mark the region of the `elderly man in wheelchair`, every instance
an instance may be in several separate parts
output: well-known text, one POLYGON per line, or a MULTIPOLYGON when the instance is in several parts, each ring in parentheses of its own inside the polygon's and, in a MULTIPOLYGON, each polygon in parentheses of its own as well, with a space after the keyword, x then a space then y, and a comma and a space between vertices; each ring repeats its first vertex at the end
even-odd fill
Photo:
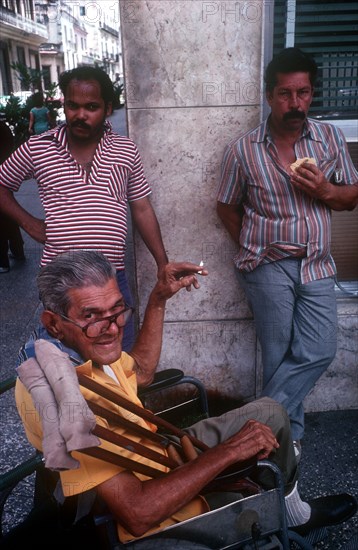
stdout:
MULTIPOLYGON (((160 356, 166 302, 181 289, 199 288, 198 277, 209 274, 201 266, 188 263, 168 264, 151 291, 142 326, 130 354, 121 351, 123 327, 131 314, 117 286, 114 268, 102 254, 96 251, 76 251, 63 254, 41 269, 38 278, 38 287, 43 305, 42 326, 23 348, 16 387, 16 401, 30 444, 43 453, 46 468, 59 472, 63 497, 92 494, 104 504, 115 521, 121 548, 161 547, 160 533, 170 533, 170 527, 241 498, 227 482, 232 482, 234 470, 247 466, 248 476, 267 491, 275 487, 272 472, 255 468, 256 461, 268 460, 280 469, 283 481, 285 525, 303 537, 315 529, 344 522, 357 511, 356 499, 347 494, 328 496, 305 502, 300 497, 297 486, 297 468, 287 415, 280 405, 268 398, 260 399, 216 418, 207 418, 182 431, 165 425, 158 432, 154 416, 143 407, 137 396, 137 387, 148 385, 152 381, 160 356)), ((188 548, 196 547, 193 541, 188 548)))

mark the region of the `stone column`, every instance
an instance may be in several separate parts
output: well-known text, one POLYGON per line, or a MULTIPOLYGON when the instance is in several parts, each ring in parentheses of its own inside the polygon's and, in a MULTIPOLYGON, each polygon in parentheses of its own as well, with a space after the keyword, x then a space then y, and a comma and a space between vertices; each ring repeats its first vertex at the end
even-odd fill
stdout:
MULTIPOLYGON (((174 261, 187 260, 199 263, 202 259, 211 275, 202 279, 200 290, 180 293, 168 303, 160 368, 177 367, 203 380, 210 391, 237 398, 254 396, 259 379, 256 367, 258 363, 256 340, 252 318, 235 277, 232 260, 235 249, 216 214, 216 190, 224 147, 232 138, 260 123, 262 2, 186 1, 141 0, 120 2, 129 136, 139 145, 147 177, 153 189, 152 201, 158 217, 169 258, 174 261)), ((141 316, 156 276, 156 265, 139 237, 135 243, 139 302, 141 316)))

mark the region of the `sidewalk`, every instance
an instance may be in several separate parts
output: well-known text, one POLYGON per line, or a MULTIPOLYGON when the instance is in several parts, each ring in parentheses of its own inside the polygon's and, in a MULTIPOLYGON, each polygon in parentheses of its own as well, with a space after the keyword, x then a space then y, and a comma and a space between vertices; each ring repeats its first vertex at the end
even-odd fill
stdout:
MULTIPOLYGON (((300 494, 306 499, 333 493, 348 492, 358 497, 358 410, 318 413, 307 414, 306 436, 302 444, 303 452, 300 468, 300 494)), ((18 349, 38 322, 40 308, 35 281, 41 254, 41 246, 24 234, 26 261, 22 263, 11 262, 10 273, 0 274, 0 298, 1 302, 0 315, 1 328, 0 333, 0 379, 2 380, 14 374, 14 365, 18 349)), ((0 398, 0 430, 2 434, 0 452, 0 472, 5 471, 33 453, 28 444, 15 408, 12 390, 0 398)), ((358 538, 358 514, 346 524, 329 529, 329 537, 316 548, 323 550, 358 550, 358 544, 346 546, 354 536, 358 538)), ((12 501, 8 516, 8 521, 10 525, 15 523, 24 511, 29 509, 32 490, 32 480, 23 486, 12 501)), ((42 216, 42 209, 39 203, 36 185, 34 181, 24 183, 18 195, 22 205, 38 216, 42 216)), ((115 112, 115 126, 124 123, 124 109, 115 112)))

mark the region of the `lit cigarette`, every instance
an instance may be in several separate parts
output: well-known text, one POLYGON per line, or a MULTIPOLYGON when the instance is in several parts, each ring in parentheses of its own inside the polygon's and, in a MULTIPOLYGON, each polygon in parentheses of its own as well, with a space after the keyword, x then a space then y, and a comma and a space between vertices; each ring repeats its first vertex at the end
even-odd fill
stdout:
MULTIPOLYGON (((204 263, 202 259, 199 264, 200 267, 203 267, 204 265, 204 263)), ((202 274, 202 271, 198 271, 198 274, 202 274)))

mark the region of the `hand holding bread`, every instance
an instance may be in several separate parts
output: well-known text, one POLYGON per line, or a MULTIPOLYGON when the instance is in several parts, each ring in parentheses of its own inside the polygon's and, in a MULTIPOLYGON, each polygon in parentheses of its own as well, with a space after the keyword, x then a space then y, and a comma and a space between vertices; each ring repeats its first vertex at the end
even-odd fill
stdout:
POLYGON ((321 200, 325 202, 330 190, 330 185, 325 176, 319 168, 315 159, 308 157, 301 158, 298 158, 294 163, 290 164, 291 174, 291 182, 293 186, 313 198, 321 200), (303 171, 298 169, 303 165, 305 165, 303 171), (309 168, 313 166, 316 168, 309 168))
POLYGON ((298 159, 293 163, 290 166, 291 169, 294 173, 302 164, 306 163, 310 164, 317 165, 316 160, 313 158, 308 157, 304 157, 299 159, 298 159))

